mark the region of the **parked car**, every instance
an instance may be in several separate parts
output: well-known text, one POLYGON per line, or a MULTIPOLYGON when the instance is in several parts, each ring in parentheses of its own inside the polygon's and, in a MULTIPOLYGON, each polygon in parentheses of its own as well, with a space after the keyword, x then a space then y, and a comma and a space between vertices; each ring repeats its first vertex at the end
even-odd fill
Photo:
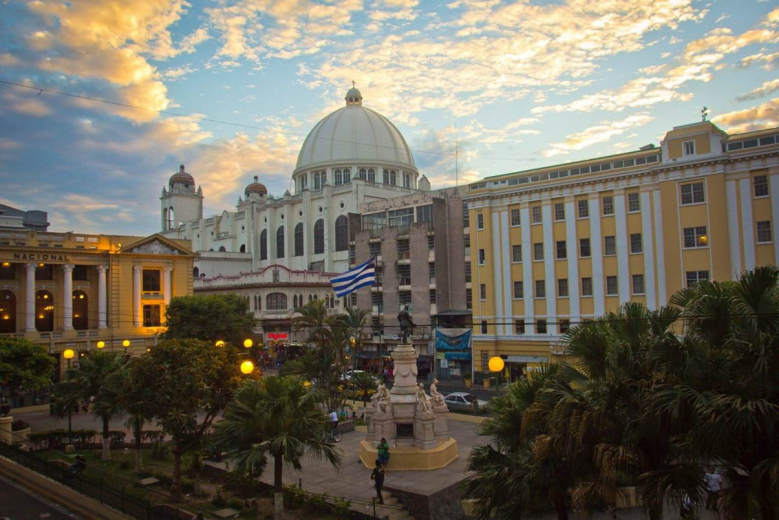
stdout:
POLYGON ((485 408, 488 405, 487 401, 479 400, 474 395, 463 392, 454 392, 445 396, 445 402, 450 411, 461 411, 470 413, 474 413, 485 408))
MULTIPOLYGON (((367 373, 371 374, 370 373, 362 370, 350 370, 352 369, 348 370, 343 378, 343 381, 348 382, 349 382, 353 379, 352 378, 360 374, 367 373)), ((374 376, 373 377, 374 381, 378 383, 379 382, 380 382, 378 378, 374 376)))

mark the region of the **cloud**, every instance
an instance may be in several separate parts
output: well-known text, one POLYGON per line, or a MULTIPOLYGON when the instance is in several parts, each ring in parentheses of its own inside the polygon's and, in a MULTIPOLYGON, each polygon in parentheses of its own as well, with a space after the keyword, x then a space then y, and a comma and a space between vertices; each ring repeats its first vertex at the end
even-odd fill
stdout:
POLYGON ((596 144, 606 142, 614 137, 636 128, 644 125, 653 120, 652 116, 645 112, 641 112, 622 119, 609 121, 603 121, 599 124, 588 128, 580 132, 567 135, 565 141, 550 144, 548 149, 541 154, 546 157, 551 157, 562 154, 567 154, 572 151, 578 151, 596 144))
POLYGON ((779 52, 767 54, 761 52, 742 58, 740 61, 740 66, 746 68, 754 64, 763 64, 762 67, 766 70, 772 70, 776 62, 779 61, 779 52))
POLYGON ((712 118, 713 122, 724 127, 729 133, 734 134, 747 132, 775 127, 779 126, 779 98, 775 98, 771 100, 754 107, 743 110, 726 113, 712 118))
POLYGON ((764 83, 759 87, 746 94, 741 95, 736 98, 739 101, 743 101, 754 100, 762 98, 767 96, 779 89, 779 79, 775 79, 764 83))

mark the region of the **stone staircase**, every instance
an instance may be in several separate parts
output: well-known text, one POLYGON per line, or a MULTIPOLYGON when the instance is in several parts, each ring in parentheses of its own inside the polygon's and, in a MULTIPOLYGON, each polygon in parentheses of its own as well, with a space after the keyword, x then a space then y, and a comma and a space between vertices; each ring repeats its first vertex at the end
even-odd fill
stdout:
POLYGON ((382 490, 382 494, 384 498, 384 504, 382 505, 376 504, 376 517, 379 519, 394 520, 414 520, 414 518, 394 496, 385 490, 382 490))

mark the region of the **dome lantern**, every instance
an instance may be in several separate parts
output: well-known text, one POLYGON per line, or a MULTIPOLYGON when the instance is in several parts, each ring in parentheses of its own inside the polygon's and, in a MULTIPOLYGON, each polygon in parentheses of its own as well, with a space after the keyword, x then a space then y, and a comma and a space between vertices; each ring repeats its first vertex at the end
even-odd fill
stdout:
POLYGON ((253 193, 259 194, 262 198, 262 196, 266 196, 268 193, 267 187, 258 181, 258 176, 254 176, 254 182, 253 182, 246 186, 245 190, 245 194, 248 198, 253 193))
POLYGON ((361 106, 363 97, 360 92, 355 86, 355 82, 352 80, 353 87, 347 91, 345 98, 347 106, 354 105, 361 106))
POLYGON ((169 186, 172 187, 176 184, 180 184, 186 186, 191 186, 194 188, 195 183, 194 178, 190 174, 185 171, 185 166, 182 164, 179 171, 170 177, 169 182, 169 186))

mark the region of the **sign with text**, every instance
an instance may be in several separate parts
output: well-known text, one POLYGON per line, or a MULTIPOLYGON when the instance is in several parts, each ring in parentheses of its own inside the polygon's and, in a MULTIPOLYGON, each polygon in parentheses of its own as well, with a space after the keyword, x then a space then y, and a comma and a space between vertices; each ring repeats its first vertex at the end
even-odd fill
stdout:
POLYGON ((22 262, 72 262, 72 258, 69 254, 34 252, 21 252, 5 253, 5 252, 0 255, 2 260, 10 260, 22 262))
POLYGON ((288 340, 288 333, 286 332, 269 332, 265 335, 267 335, 268 340, 279 341, 284 341, 288 340))

